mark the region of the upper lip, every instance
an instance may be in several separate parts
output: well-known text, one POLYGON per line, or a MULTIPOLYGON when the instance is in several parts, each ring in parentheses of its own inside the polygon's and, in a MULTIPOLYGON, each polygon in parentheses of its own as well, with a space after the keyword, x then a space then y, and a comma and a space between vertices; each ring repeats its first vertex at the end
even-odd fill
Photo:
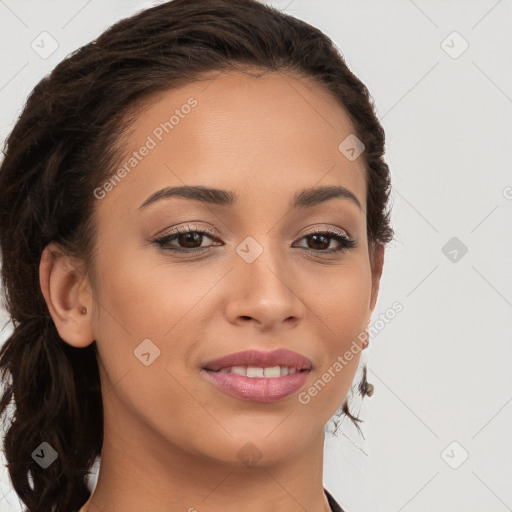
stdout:
POLYGON ((202 367, 208 370, 217 371, 223 368, 231 368, 235 366, 271 367, 276 366, 284 366, 293 368, 310 370, 312 366, 312 362, 307 358, 295 352, 285 349, 275 349, 275 350, 264 352, 257 350, 248 350, 230 354, 220 358, 206 362, 202 367))

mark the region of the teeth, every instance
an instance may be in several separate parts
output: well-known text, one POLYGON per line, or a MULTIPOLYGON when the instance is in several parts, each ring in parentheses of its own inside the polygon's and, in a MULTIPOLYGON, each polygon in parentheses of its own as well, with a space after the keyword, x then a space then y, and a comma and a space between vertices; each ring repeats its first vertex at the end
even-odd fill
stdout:
MULTIPOLYGON (((265 376, 265 372, 270 368, 264 368, 266 369, 255 367, 247 367, 247 376, 250 377, 260 377, 260 378, 265 376)), ((243 367, 242 370, 243 372, 243 367)))
POLYGON ((253 378, 276 377, 290 375, 296 374, 297 370, 295 367, 291 368, 285 366, 281 367, 282 366, 266 367, 267 368, 249 366, 247 367, 240 366, 236 366, 231 368, 224 368, 219 370, 219 373, 230 373, 253 378))

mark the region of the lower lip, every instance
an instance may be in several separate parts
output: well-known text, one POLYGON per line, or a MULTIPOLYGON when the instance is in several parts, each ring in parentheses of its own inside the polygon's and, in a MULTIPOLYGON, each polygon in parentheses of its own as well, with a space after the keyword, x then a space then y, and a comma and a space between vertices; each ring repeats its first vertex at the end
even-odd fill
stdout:
POLYGON ((305 383, 310 373, 310 370, 298 372, 292 375, 283 376, 271 378, 248 377, 230 373, 221 373, 203 369, 209 381, 225 393, 242 400, 261 402, 274 402, 285 398, 293 394, 301 388, 305 383))

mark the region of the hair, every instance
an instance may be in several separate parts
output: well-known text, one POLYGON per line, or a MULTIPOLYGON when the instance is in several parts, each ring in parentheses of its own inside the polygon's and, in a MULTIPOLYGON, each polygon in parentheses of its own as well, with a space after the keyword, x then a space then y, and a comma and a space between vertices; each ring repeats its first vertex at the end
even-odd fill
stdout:
MULTIPOLYGON (((370 251, 378 244, 385 244, 394 238, 389 218, 390 173, 384 158, 385 133, 375 114, 373 101, 365 85, 350 71, 333 42, 319 30, 302 21, 255 0, 172 0, 115 23, 95 40, 67 56, 53 71, 35 86, 6 142, 0 172, 0 238, 4 303, 14 329, 0 349, 0 368, 3 386, 0 403, 2 418, 10 406, 14 407, 3 445, 9 474, 15 491, 31 512, 66 512, 79 509, 91 494, 86 482, 94 463, 101 453, 103 438, 102 397, 95 342, 84 348, 74 348, 60 338, 40 289, 39 264, 44 247, 53 241, 84 265, 88 275, 93 277, 96 228, 93 217, 96 200, 93 191, 111 176, 121 156, 121 139, 133 117, 133 109, 156 94, 200 79, 210 72, 245 68, 287 73, 293 76, 312 79, 331 93, 350 116, 356 136, 365 144, 363 158, 367 187, 366 209, 367 233, 370 251), (58 453, 57 460, 43 470, 33 455, 44 441, 58 453)), ((351 414, 346 399, 340 410, 356 424, 361 420, 351 414)), ((366 365, 358 391, 364 396, 366 384, 366 365)))

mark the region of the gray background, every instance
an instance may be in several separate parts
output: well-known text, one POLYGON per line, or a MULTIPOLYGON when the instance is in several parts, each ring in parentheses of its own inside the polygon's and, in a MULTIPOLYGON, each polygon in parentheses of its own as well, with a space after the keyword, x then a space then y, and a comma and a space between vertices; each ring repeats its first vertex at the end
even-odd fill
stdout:
MULTIPOLYGON (((404 310, 375 335, 360 361, 369 364, 368 380, 376 386, 374 396, 352 404, 363 419, 364 439, 345 421, 341 436, 326 439, 324 484, 349 512, 512 511, 512 443, 510 434, 512 421, 512 269, 512 190, 510 117, 512 112, 512 2, 508 0, 449 1, 405 0, 398 1, 288 0, 267 2, 318 27, 335 41, 352 69, 368 86, 387 134, 387 159, 393 174, 393 222, 397 239, 388 247, 381 290, 373 322, 397 300, 404 310)), ((115 21, 158 2, 130 0, 45 0, 0 0, 0 139, 5 140, 31 88, 70 52, 93 39, 115 21), (50 50, 52 42, 38 36, 46 30, 59 46, 50 57, 39 53, 50 50), (38 54, 30 43, 41 45, 38 54)), ((20 510, 5 470, 0 473, 0 512, 20 510)), ((0 336, 2 341, 10 330, 7 326, 0 336)))

